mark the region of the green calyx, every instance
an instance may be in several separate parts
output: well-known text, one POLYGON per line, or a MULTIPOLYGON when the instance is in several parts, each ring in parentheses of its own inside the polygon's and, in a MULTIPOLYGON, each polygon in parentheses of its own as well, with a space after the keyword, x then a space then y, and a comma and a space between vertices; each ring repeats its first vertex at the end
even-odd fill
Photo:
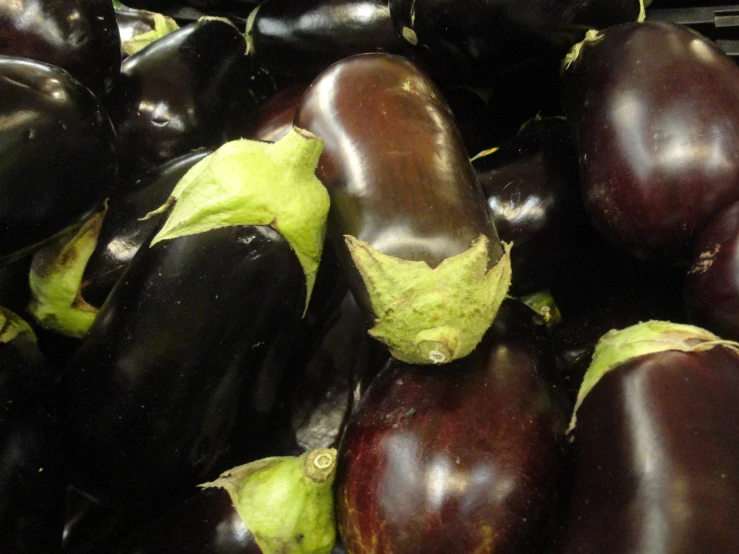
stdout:
POLYGON ((151 242, 152 246, 162 241, 203 232, 222 227, 244 225, 269 225, 279 232, 289 243, 300 262, 306 277, 306 308, 310 297, 321 257, 326 231, 326 223, 329 207, 329 197, 325 188, 314 174, 324 144, 318 137, 300 129, 294 128, 278 141, 273 143, 241 139, 227 143, 192 167, 177 184, 166 204, 150 215, 164 211, 174 204, 164 225, 151 242))
POLYGON ((362 277, 376 318, 375 325, 368 333, 387 345, 393 357, 408 363, 419 364, 441 364, 465 357, 474 350, 491 324, 510 286, 511 279, 510 244, 504 244, 504 255, 489 271, 488 238, 480 235, 468 250, 445 260, 434 269, 423 261, 411 261, 384 254, 350 235, 345 238, 354 263, 362 277))
POLYGON ((87 303, 81 296, 80 286, 88 261, 95 248, 107 209, 107 204, 102 210, 89 217, 73 235, 66 234, 40 250, 34 255, 29 276, 31 298, 27 310, 42 327, 70 337, 83 338, 96 318, 98 309, 87 303))
POLYGON ((591 364, 585 374, 579 391, 572 418, 568 429, 568 433, 575 428, 577 411, 587 395, 605 374, 632 359, 657 352, 670 351, 695 352, 712 348, 716 346, 724 346, 734 349, 739 349, 739 343, 722 339, 707 330, 691 325, 652 320, 634 325, 621 330, 612 330, 602 336, 596 345, 591 364))
POLYGON ((33 342, 37 341, 35 334, 29 324, 15 313, 8 309, 0 306, 0 343, 6 344, 11 342, 20 336, 27 335, 31 338, 33 342))
POLYGON ((317 449, 296 457, 275 457, 262 459, 233 469, 222 474, 218 480, 200 486, 204 488, 216 487, 225 489, 229 494, 235 508, 253 535, 263 554, 329 554, 336 540, 333 491, 332 486, 337 466, 337 453, 335 449, 317 449))
POLYGON ((121 41, 122 50, 129 55, 135 54, 157 40, 180 28, 174 19, 159 13, 154 13, 154 29, 152 30, 121 41))
POLYGON ((574 45, 565 57, 562 63, 562 72, 567 71, 573 63, 575 63, 580 57, 582 48, 587 44, 597 42, 603 38, 603 36, 600 31, 592 29, 587 31, 585 38, 580 42, 574 45))
POLYGON ((550 291, 547 289, 519 297, 519 300, 536 312, 536 322, 547 327, 552 327, 561 322, 562 316, 550 291))

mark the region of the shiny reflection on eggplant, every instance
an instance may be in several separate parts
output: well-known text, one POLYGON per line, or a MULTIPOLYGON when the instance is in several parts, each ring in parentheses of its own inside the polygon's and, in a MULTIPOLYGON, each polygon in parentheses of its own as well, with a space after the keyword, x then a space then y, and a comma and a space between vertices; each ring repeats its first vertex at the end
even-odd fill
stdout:
POLYGON ((13 17, 16 26, 20 29, 38 29, 39 34, 49 43, 57 47, 62 48, 65 43, 64 34, 60 28, 49 18, 45 15, 43 7, 39 2, 25 2, 20 1, 6 7, 5 12, 16 12, 13 17))
POLYGON ((499 198, 491 195, 488 199, 488 204, 496 220, 504 220, 514 224, 523 224, 532 220, 542 220, 546 218, 547 212, 551 204, 551 198, 543 198, 537 195, 529 195, 523 203, 516 202, 517 199, 512 199, 504 202, 499 198))
POLYGON ((649 147, 646 142, 648 131, 646 125, 649 120, 647 110, 639 94, 635 91, 630 91, 619 95, 613 105, 609 107, 610 117, 605 118, 616 122, 617 140, 619 144, 619 150, 626 153, 639 180, 646 180, 653 171, 653 159, 649 147))
POLYGON ((400 433, 387 439, 383 447, 387 466, 384 479, 380 484, 381 490, 378 497, 382 499, 381 507, 386 520, 402 525, 415 514, 423 501, 424 477, 424 472, 421 464, 419 446, 417 439, 409 433, 400 433))

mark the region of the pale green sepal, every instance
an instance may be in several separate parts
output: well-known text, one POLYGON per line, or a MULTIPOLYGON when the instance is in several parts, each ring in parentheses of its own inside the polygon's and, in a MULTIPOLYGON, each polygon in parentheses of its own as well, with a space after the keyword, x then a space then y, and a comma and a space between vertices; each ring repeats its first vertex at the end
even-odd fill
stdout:
POLYGON ((537 323, 552 327, 561 322, 562 316, 550 291, 547 289, 520 297, 518 301, 521 301, 538 314, 536 317, 537 323))
POLYGON ((29 276, 31 298, 27 310, 42 327, 70 337, 79 338, 84 337, 96 317, 98 309, 88 304, 80 295, 80 286, 87 263, 95 248, 107 209, 107 204, 104 209, 89 217, 73 235, 66 234, 40 250, 34 255, 29 276))
POLYGON ((273 143, 241 139, 227 143, 192 167, 178 183, 167 202, 160 210, 174 204, 163 227, 151 242, 152 246, 161 241, 203 232, 222 227, 242 225, 271 225, 289 242, 301 264, 306 277, 306 308, 310 298, 321 257, 326 231, 326 223, 329 207, 329 197, 325 188, 315 175, 315 169, 323 148, 322 140, 304 130, 294 128, 278 141, 273 143))
POLYGON ((575 428, 577 411, 587 395, 605 374, 631 359, 649 354, 666 351, 696 352, 721 345, 737 350, 739 343, 725 340, 706 330, 696 326, 652 320, 634 325, 621 330, 611 330, 602 336, 596 345, 591 363, 583 378, 569 427, 567 433, 575 428))
POLYGON ((245 31, 244 35, 247 43, 246 55, 254 55, 255 51, 253 35, 253 26, 256 20, 257 15, 260 9, 262 4, 259 4, 252 10, 247 18, 245 27, 245 31))
POLYGON ((643 22, 646 18, 646 8, 645 1, 643 0, 639 0, 640 8, 640 12, 638 16, 637 22, 643 22))
POLYGON ((0 343, 6 344, 9 343, 18 337, 25 334, 30 336, 33 342, 37 342, 37 338, 30 325, 22 318, 7 308, 0 306, 0 343))
POLYGON ((565 57, 562 63, 562 71, 566 71, 580 56, 583 46, 588 43, 596 42, 602 39, 603 36, 600 31, 592 29, 587 31, 584 39, 573 46, 565 57))
POLYGON ((467 251, 446 259, 434 269, 423 261, 410 261, 387 255, 351 236, 345 236, 353 261, 364 281, 376 319, 370 334, 388 346, 392 356, 404 362, 416 364, 440 364, 463 358, 473 351, 491 324, 509 288, 511 280, 510 244, 504 244, 504 253, 500 260, 488 271, 488 238, 480 235, 467 251))
POLYGON ((223 488, 228 492, 237 511, 254 537, 263 554, 329 554, 336 543, 336 533, 332 485, 336 473, 337 453, 335 449, 317 449, 296 457, 276 457, 268 458, 237 467, 221 475, 219 479, 200 486, 204 488, 214 487, 223 488))
POLYGON ((154 13, 154 29, 150 31, 137 35, 127 40, 121 41, 122 50, 129 55, 135 54, 157 40, 180 28, 174 19, 159 13, 154 13))

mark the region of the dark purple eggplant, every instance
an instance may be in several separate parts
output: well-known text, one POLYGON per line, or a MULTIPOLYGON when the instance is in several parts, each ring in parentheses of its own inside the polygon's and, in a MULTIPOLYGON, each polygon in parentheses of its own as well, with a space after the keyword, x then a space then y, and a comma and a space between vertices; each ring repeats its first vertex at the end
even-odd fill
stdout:
POLYGON ((739 247, 739 202, 735 202, 725 209, 716 214, 711 222, 699 235, 693 252, 691 264, 686 275, 684 287, 684 299, 689 321, 713 332, 726 339, 739 340, 739 277, 735 264, 739 247))
POLYGON ((513 2, 506 0, 493 0, 470 2, 455 0, 388 0, 395 27, 415 48, 414 52, 422 65, 443 75, 452 75, 457 83, 485 83, 510 70, 545 57, 557 56, 581 38, 584 29, 605 27, 639 19, 642 7, 639 0, 520 0, 513 2))
POLYGON ((124 6, 115 7, 115 15, 120 37, 121 58, 125 58, 138 52, 156 40, 178 29, 179 25, 172 18, 156 12, 141 10, 124 6))
POLYGON ((639 258, 686 264, 696 236, 718 210, 739 198, 739 69, 733 61, 709 42, 682 26, 663 22, 645 22, 615 26, 599 33, 593 33, 569 55, 565 65, 562 96, 568 119, 577 132, 583 196, 594 225, 612 242, 639 258))
MULTIPOLYGON (((321 150, 321 142, 296 131, 275 144, 244 141, 229 143, 191 169, 171 194, 176 200, 159 232, 146 248, 139 249, 93 323, 64 377, 67 419, 63 428, 71 483, 91 497, 120 505, 152 504, 179 499, 193 486, 225 469, 230 459, 252 460, 260 439, 268 432, 295 333, 313 282, 306 258, 306 244, 295 239, 295 229, 322 242, 329 198, 313 173, 321 150), (252 207, 268 222, 262 225, 247 212, 252 207), (220 206, 218 221, 209 220, 213 205, 220 206), (298 215, 294 197, 302 198, 303 215, 298 215), (270 213, 268 195, 275 194, 270 200, 281 204, 270 213), (321 197, 317 205, 307 201, 308 193, 321 197), (286 205, 293 213, 281 211, 286 205)), ((320 258, 320 244, 314 253, 320 258)))
POLYGON ((111 0, 78 0, 74 2, 61 2, 57 0, 22 0, 0 3, 0 54, 33 59, 63 68, 98 96, 112 89, 120 70, 120 39, 113 6, 111 0))
POLYGON ((350 289, 373 326, 369 333, 388 346, 393 356, 414 363, 444 363, 467 355, 475 347, 491 323, 510 282, 509 253, 500 242, 482 192, 449 109, 435 85, 416 66, 402 57, 383 54, 363 54, 340 61, 321 74, 305 92, 294 123, 320 137, 326 144, 317 172, 332 198, 329 233, 349 281, 350 289))
POLYGON ((262 551, 289 554, 328 554, 335 541, 335 532, 332 486, 336 468, 336 451, 332 449, 317 449, 297 457, 271 457, 230 470, 186 501, 168 510, 153 522, 145 526, 113 551, 118 554, 262 554, 262 551))
POLYGON ((299 3, 288 0, 270 0, 259 5, 249 17, 246 31, 250 54, 258 60, 271 72, 282 74, 298 81, 310 81, 331 64, 343 58, 356 54, 379 51, 400 53, 410 49, 393 27, 387 1, 379 0, 303 0, 299 3))
POLYGON ((0 468, 0 554, 33 554, 58 552, 60 548, 63 520, 63 483, 61 471, 61 452, 57 428, 56 380, 47 369, 33 332, 26 322, 5 308, 0 307, 0 468))
POLYGON ((723 346, 718 337, 700 328, 654 321, 607 333, 599 343, 579 396, 574 429, 574 481, 561 553, 569 554, 654 554, 694 554, 739 551, 739 528, 734 524, 739 508, 739 461, 736 438, 739 428, 739 356, 734 345, 723 346))
POLYGON ((237 90, 239 63, 246 49, 245 39, 234 25, 221 19, 204 19, 169 34, 124 61, 121 67, 121 75, 116 86, 103 100, 117 131, 119 147, 121 178, 130 179, 156 167, 169 160, 200 147, 217 147, 225 141, 222 130, 225 120, 232 115, 230 111, 233 95, 239 94, 248 95, 248 90, 237 90))
POLYGON ((499 552, 532 554, 543 545, 557 500, 566 460, 565 431, 570 409, 550 380, 555 364, 542 329, 532 322, 532 310, 517 302, 507 299, 486 338, 471 355, 444 367, 418 367, 391 360, 370 387, 352 419, 341 443, 336 498, 340 536, 349 553, 380 552, 387 554, 485 553, 499 552))
POLYGON ((30 297, 29 296, 30 292, 28 284, 28 277, 31 261, 31 257, 26 257, 15 262, 0 269, 0 306, 4 307, 15 313, 22 313, 25 309, 30 297))
POLYGON ((229 138, 245 138, 254 140, 275 141, 282 137, 292 128, 294 116, 307 85, 301 84, 292 84, 283 88, 258 107, 251 116, 232 122, 234 126, 227 131, 229 138))
POLYGON ((563 119, 550 118, 532 120, 512 139, 496 150, 476 156, 472 162, 492 213, 496 228, 502 240, 516 245, 511 254, 513 278, 512 290, 516 295, 529 294, 546 287, 579 254, 577 250, 578 238, 589 225, 581 199, 579 187, 577 157, 569 125, 563 119))
POLYGON ((117 162, 114 130, 105 111, 91 92, 62 69, 40 62, 0 55, 0 95, 3 99, 0 115, 5 123, 0 134, 0 156, 4 161, 0 175, 0 240, 0 266, 19 259, 55 236, 71 228, 95 210, 116 185, 117 162))

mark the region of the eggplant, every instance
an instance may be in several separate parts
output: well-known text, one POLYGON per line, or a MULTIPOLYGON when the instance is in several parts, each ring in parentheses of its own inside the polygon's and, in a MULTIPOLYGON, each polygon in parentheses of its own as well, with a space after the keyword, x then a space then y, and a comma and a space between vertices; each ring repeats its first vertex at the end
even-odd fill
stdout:
POLYGON ((28 277, 31 261, 31 257, 26 257, 15 262, 0 269, 0 305, 13 312, 18 313, 22 313, 30 297, 30 292, 28 284, 28 277))
POLYGON ((644 12, 640 0, 569 0, 556 2, 551 0, 520 0, 516 2, 505 0, 492 0, 481 2, 461 2, 457 0, 389 0, 390 11, 396 28, 414 48, 414 54, 420 58, 422 66, 433 68, 442 75, 452 75, 455 83, 478 84, 489 83, 491 79, 515 68, 555 56, 582 38, 583 29, 594 28, 598 29, 643 18, 644 12))
POLYGON ((394 29, 387 1, 379 0, 304 0, 298 3, 287 0, 270 0, 258 5, 248 17, 246 32, 250 54, 271 72, 284 75, 295 81, 311 81, 331 64, 343 58, 362 53, 380 51, 401 54, 410 48, 394 29))
POLYGON ((739 69, 733 61, 711 43, 682 26, 664 22, 650 21, 644 23, 615 26, 598 33, 592 33, 570 53, 565 63, 562 97, 567 116, 577 133, 583 197, 592 222, 612 242, 639 259, 686 265, 697 235, 717 211, 739 197, 739 69))
POLYGON ((73 227, 95 210, 108 194, 116 189, 117 155, 114 129, 106 112, 91 92, 64 70, 46 63, 0 55, 0 95, 3 99, 0 116, 6 122, 0 134, 0 155, 5 162, 0 173, 0 197, 4 200, 0 205, 0 266, 10 263, 30 253, 45 242, 73 227))
POLYGON ((490 325, 510 283, 510 260, 507 246, 501 245, 490 213, 450 111, 433 82, 413 64, 402 57, 384 54, 362 54, 339 61, 316 78, 304 95, 295 117, 295 125, 319 136, 326 144, 316 172, 333 198, 328 231, 349 281, 350 289, 373 326, 369 333, 388 346, 393 357, 414 363, 445 363, 469 354, 490 325))
POLYGON ((103 100, 116 128, 120 153, 120 177, 129 180, 171 159, 201 147, 217 147, 225 142, 222 129, 225 120, 231 116, 232 97, 237 94, 248 95, 247 90, 237 90, 239 63, 246 49, 245 39, 234 25, 225 20, 206 18, 171 33, 123 61, 119 83, 103 100))
POLYGON ((328 196, 313 174, 322 145, 314 138, 294 131, 275 144, 244 141, 228 143, 188 171, 171 195, 177 201, 150 246, 140 249, 104 304, 64 376, 66 411, 64 437, 71 484, 96 499, 120 505, 151 505, 184 497, 189 488, 227 468, 227 459, 251 460, 271 420, 296 328, 310 294, 325 232, 328 196), (217 221, 209 220, 214 206, 219 206, 217 221))
POLYGON ((739 510, 739 458, 735 442, 739 426, 739 358, 735 346, 700 328, 652 320, 602 336, 578 399, 578 407, 570 429, 574 430, 574 481, 561 553, 644 554, 658 552, 666 554, 736 552, 739 547, 739 532, 733 518, 739 510))
POLYGON ((271 457, 230 470, 214 482, 203 485, 203 489, 186 501, 168 510, 153 522, 144 526, 115 550, 114 554, 327 554, 335 542, 332 485, 336 469, 336 451, 332 449, 317 449, 297 457, 271 457))
POLYGON ((13 312, 0 307, 0 459, 2 467, 0 476, 0 554, 32 554, 57 552, 60 548, 63 520, 63 483, 61 469, 61 451, 57 428, 56 378, 48 371, 31 327, 13 312))
POLYGON ((160 13, 132 8, 125 6, 116 6, 115 11, 115 16, 120 38, 120 45, 121 55, 123 59, 138 52, 156 40, 180 28, 175 20, 160 13))
POLYGON ((686 311, 690 322, 713 332, 726 339, 739 340, 739 281, 735 267, 735 259, 739 236, 739 202, 735 202, 716 214, 710 223, 699 235, 692 254, 691 264, 686 274, 683 293, 686 311))
POLYGON ((495 552, 518 553, 538 552, 548 533, 566 466, 565 430, 571 409, 551 381, 555 366, 544 330, 532 322, 532 310, 516 301, 507 299, 483 342, 470 356, 443 367, 419 367, 392 360, 368 389, 341 442, 336 496, 338 525, 343 544, 351 553, 380 552, 384 554, 474 552, 482 554, 495 552))
POLYGON ((80 0, 74 3, 51 0, 23 0, 16 2, 3 2, 0 6, 0 54, 33 59, 63 68, 98 96, 112 89, 120 70, 120 39, 113 6, 110 0, 80 0))
POLYGON ((578 238, 589 225, 579 190, 577 156, 568 123, 561 118, 533 119, 513 138, 500 147, 476 156, 472 162, 492 213, 496 228, 502 240, 513 242, 516 247, 510 254, 513 274, 512 291, 518 295, 529 294, 546 287, 578 254, 578 238))
POLYGON ((295 114, 303 94, 307 88, 306 84, 294 83, 283 88, 258 107, 250 116, 233 122, 233 128, 229 128, 227 133, 230 138, 245 138, 255 140, 276 141, 287 133, 292 127, 295 114))

